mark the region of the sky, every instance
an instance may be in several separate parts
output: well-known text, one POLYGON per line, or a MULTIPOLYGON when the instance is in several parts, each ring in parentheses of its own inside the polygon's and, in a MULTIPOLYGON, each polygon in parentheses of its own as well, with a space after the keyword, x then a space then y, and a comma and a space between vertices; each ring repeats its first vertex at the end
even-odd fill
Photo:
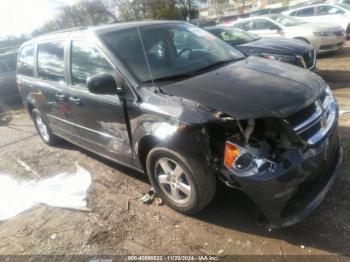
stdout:
POLYGON ((11 35, 17 35, 29 33, 40 26, 55 15, 59 8, 66 4, 73 4, 76 0, 0 0, 0 37, 11 35))

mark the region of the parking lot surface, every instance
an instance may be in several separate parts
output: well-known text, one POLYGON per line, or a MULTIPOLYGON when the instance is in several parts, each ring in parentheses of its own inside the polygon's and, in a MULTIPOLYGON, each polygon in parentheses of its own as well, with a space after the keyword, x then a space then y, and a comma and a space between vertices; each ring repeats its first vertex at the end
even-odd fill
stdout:
POLYGON ((340 135, 345 154, 344 163, 341 169, 341 175, 319 208, 302 222, 289 228, 271 231, 257 223, 257 213, 251 201, 240 192, 221 186, 213 202, 198 215, 191 217, 177 213, 166 206, 146 205, 139 202, 139 197, 150 188, 147 178, 143 175, 105 160, 66 142, 57 147, 46 146, 39 138, 28 115, 22 110, 12 111, 9 118, 0 123, 0 173, 9 174, 21 180, 41 179, 61 172, 74 171, 74 163, 77 162, 91 173, 93 181, 88 194, 88 211, 78 211, 39 205, 15 217, 0 223, 0 255, 45 254, 123 255, 128 254, 185 254, 198 255, 215 254, 226 255, 230 254, 277 255, 300 254, 305 255, 328 254, 350 254, 350 163, 349 159, 350 145, 350 43, 348 40, 346 47, 335 54, 321 57, 318 61, 318 71, 331 85, 340 107, 340 135))

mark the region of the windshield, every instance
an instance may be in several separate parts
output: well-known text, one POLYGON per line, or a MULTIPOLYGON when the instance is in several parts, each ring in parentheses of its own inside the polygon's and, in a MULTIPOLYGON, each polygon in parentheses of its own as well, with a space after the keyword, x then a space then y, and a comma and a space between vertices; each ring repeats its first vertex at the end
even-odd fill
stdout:
POLYGON ((291 17, 285 16, 272 16, 271 19, 275 20, 275 21, 283 26, 289 27, 299 25, 305 23, 305 22, 299 19, 291 17))
POLYGON ((206 31, 197 27, 187 24, 175 23, 177 24, 165 24, 130 28, 130 29, 116 31, 102 35, 101 38, 140 82, 146 82, 168 80, 176 80, 176 78, 189 77, 202 72, 202 70, 208 70, 232 61, 244 58, 244 55, 232 47, 206 31))
POLYGON ((349 4, 339 3, 335 5, 337 5, 338 6, 345 9, 350 11, 350 5, 349 4))
POLYGON ((238 29, 226 28, 210 28, 212 29, 207 30, 223 40, 231 45, 238 45, 245 44, 250 42, 255 41, 260 39, 261 38, 255 35, 238 29))

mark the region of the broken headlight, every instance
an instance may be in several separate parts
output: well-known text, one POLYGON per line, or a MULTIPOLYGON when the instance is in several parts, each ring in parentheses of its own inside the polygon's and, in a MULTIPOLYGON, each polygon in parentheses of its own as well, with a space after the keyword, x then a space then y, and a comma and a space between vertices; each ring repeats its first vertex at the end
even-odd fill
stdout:
POLYGON ((259 174, 259 173, 267 170, 269 171, 273 171, 275 167, 275 163, 268 160, 260 157, 255 154, 250 152, 244 148, 233 143, 227 141, 225 147, 224 161, 224 165, 234 173, 235 175, 243 177, 255 175, 259 174))
POLYGON ((259 55, 257 56, 263 57, 269 59, 276 60, 282 62, 294 64, 297 64, 298 62, 298 58, 294 55, 286 55, 274 54, 262 53, 259 55))

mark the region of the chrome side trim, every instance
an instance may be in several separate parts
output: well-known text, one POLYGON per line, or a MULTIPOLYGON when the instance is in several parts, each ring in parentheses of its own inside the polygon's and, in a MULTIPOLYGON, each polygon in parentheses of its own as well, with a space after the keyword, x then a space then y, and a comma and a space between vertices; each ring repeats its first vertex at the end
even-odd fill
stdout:
POLYGON ((105 145, 89 139, 84 138, 86 137, 80 136, 74 133, 64 129, 57 126, 55 126, 55 128, 58 132, 58 130, 63 133, 68 134, 72 136, 85 141, 99 147, 105 148, 107 146, 105 145))
POLYGON ((92 149, 82 145, 66 137, 54 132, 54 134, 60 137, 77 146, 93 153, 94 154, 104 158, 115 163, 120 165, 134 170, 139 172, 143 174, 145 174, 145 171, 136 167, 125 163, 117 160, 104 154, 98 152, 92 149))
POLYGON ((71 122, 57 117, 49 114, 47 114, 47 116, 65 123, 76 127, 79 128, 83 129, 90 132, 95 133, 102 136, 119 140, 123 142, 125 142, 127 141, 120 138, 113 136, 109 134, 100 132, 83 126, 79 125, 76 124, 71 122))

